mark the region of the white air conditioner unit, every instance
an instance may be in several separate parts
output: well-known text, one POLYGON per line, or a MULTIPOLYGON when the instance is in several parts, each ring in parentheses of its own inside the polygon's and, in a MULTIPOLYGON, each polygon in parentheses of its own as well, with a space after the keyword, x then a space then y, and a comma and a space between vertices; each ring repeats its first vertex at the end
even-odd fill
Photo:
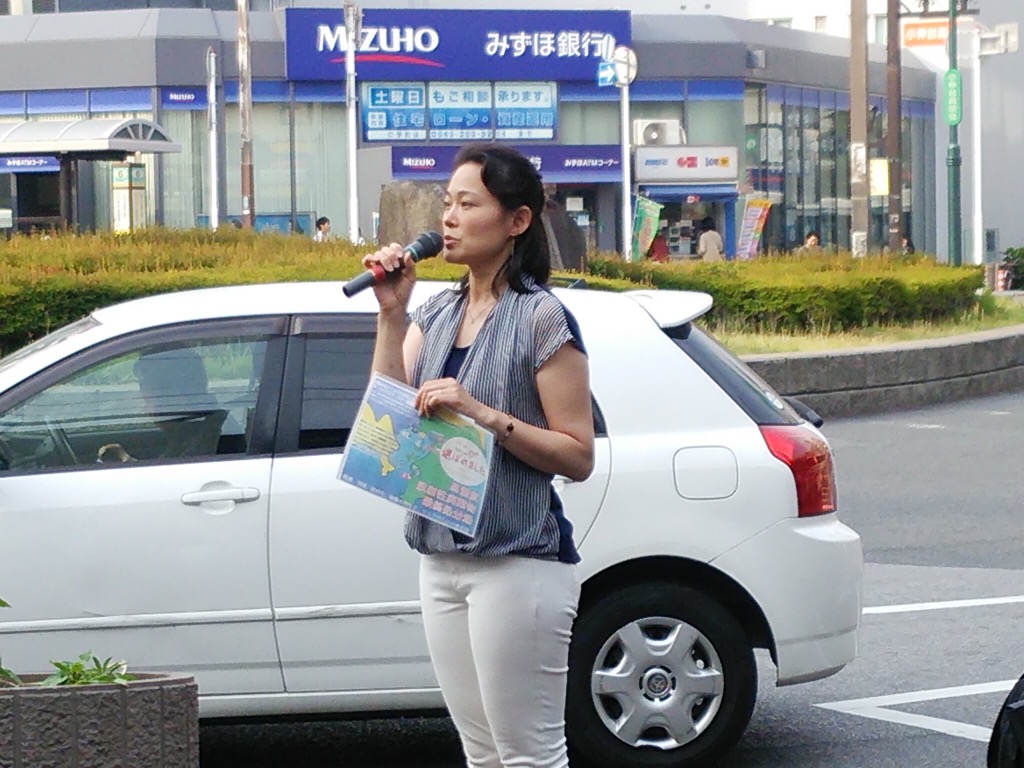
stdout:
POLYGON ((633 130, 634 146, 655 146, 659 145, 676 146, 686 144, 686 136, 680 120, 662 119, 653 120, 639 119, 634 121, 633 130))

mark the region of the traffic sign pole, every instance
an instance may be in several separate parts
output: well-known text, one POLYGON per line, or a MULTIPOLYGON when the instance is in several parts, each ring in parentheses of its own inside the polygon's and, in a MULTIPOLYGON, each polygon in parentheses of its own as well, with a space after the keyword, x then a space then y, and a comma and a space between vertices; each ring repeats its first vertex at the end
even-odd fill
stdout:
POLYGON ((960 266, 962 261, 961 180, 962 157, 959 142, 959 123, 962 118, 961 77, 958 68, 958 24, 957 17, 959 0, 949 0, 949 70, 946 74, 944 100, 944 108, 949 129, 949 144, 947 156, 948 216, 948 233, 949 263, 954 266, 960 266))

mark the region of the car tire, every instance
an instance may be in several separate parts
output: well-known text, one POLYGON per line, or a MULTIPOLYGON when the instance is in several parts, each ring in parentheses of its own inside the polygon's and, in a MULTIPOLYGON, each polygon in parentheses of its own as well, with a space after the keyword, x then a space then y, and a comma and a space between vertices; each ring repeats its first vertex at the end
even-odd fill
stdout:
POLYGON ((695 589, 667 582, 631 586, 608 594, 582 609, 575 624, 570 653, 567 696, 567 733, 572 755, 597 768, 690 768, 712 764, 738 742, 752 715, 757 689, 757 669, 750 640, 737 620, 718 601, 695 589))

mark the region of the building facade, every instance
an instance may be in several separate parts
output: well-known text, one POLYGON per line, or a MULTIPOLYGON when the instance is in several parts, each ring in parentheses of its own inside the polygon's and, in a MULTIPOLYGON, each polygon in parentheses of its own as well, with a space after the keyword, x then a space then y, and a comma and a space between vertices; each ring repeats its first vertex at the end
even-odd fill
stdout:
MULTIPOLYGON (((576 0, 559 0, 558 10, 498 11, 498 3, 409 1, 380 9, 364 3, 363 45, 357 55, 360 231, 371 234, 380 186, 393 179, 440 180, 446 176, 455 147, 469 140, 499 140, 514 144, 536 160, 547 183, 597 248, 618 248, 622 186, 618 90, 597 84, 597 66, 616 44, 633 46, 640 71, 630 90, 632 140, 650 166, 635 162, 631 191, 659 200, 677 257, 692 255, 700 218, 713 216, 733 253, 745 201, 765 197, 773 202, 762 245, 776 250, 794 246, 808 229, 819 231, 825 243, 848 248, 850 215, 848 45, 841 37, 715 15, 659 14, 656 2, 636 3, 634 11, 576 11, 576 0), (653 125, 659 138, 651 140, 643 131, 653 125), (714 174, 691 166, 715 164, 714 174)), ((215 0, 178 8, 68 12, 73 0, 56 0, 56 14, 27 14, 10 1, 0 24, 0 56, 19 63, 6 74, 0 98, 0 122, 114 115, 158 122, 184 151, 158 158, 144 157, 150 221, 174 227, 204 226, 211 202, 206 58, 211 48, 218 57, 215 94, 219 127, 219 209, 232 217, 241 213, 236 13, 217 10, 215 0)), ((316 216, 329 215, 336 231, 347 231, 349 192, 341 9, 270 1, 250 15, 255 186, 258 225, 309 232, 316 216)), ((903 146, 905 215, 918 248, 936 248, 936 74, 911 58, 904 69, 903 146)), ((0 168, 0 207, 20 212, 46 205, 46 166, 22 163, 0 168)), ((79 219, 85 227, 109 228, 112 167, 103 161, 85 164, 80 174, 79 219)), ((879 157, 885 128, 884 49, 871 47, 871 153, 879 157)), ((881 244, 884 198, 873 199, 873 227, 881 244)))

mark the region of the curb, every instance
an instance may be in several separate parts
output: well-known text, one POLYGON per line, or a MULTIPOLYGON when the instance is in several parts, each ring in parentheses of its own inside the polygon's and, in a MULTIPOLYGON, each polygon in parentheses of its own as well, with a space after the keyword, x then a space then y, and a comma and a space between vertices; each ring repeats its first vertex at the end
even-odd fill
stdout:
POLYGON ((796 396, 824 417, 855 416, 911 409, 937 403, 1024 389, 1024 324, 944 338, 815 353, 783 353, 743 356, 742 360, 782 395, 796 396))

